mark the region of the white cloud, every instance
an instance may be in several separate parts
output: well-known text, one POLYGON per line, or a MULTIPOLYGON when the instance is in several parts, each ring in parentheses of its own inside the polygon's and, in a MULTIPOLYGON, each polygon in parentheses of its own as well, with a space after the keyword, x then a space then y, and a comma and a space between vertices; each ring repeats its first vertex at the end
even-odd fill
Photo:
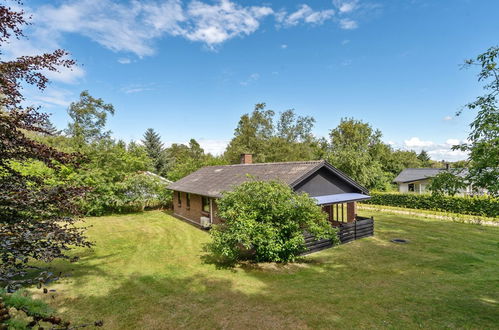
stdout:
POLYGON ((330 19, 334 16, 335 11, 332 9, 330 9, 315 11, 312 8, 305 4, 302 4, 299 9, 292 13, 288 14, 284 11, 279 12, 276 16, 276 20, 286 26, 293 26, 297 25, 302 22, 304 23, 321 24, 330 19))
POLYGON ((116 3, 110 0, 81 0, 79 1, 69 1, 58 6, 54 5, 46 5, 39 8, 33 16, 35 25, 56 39, 61 39, 63 33, 77 33, 83 35, 113 51, 124 51, 134 53, 140 57, 153 54, 154 52, 151 41, 166 32, 173 35, 180 33, 178 23, 184 20, 181 4, 179 0, 169 0, 162 3, 133 1, 128 4, 116 3))
POLYGON ((447 139, 446 142, 446 144, 451 146, 455 145, 460 144, 461 141, 458 139, 447 139))
POLYGON ((341 63, 342 66, 350 66, 352 64, 352 60, 350 59, 345 59, 347 60, 343 60, 341 63))
MULTIPOLYGON (((180 0, 131 0, 127 1, 105 0, 68 0, 63 2, 49 2, 34 9, 27 8, 28 13, 33 15, 33 24, 29 30, 30 40, 18 40, 7 46, 9 55, 35 53, 60 48, 68 34, 77 34, 86 37, 111 51, 134 54, 140 58, 152 55, 156 52, 155 44, 157 40, 166 36, 184 38, 188 40, 203 43, 211 49, 233 38, 250 35, 259 29, 264 19, 272 14, 279 26, 294 26, 300 24, 322 24, 329 20, 335 20, 342 29, 353 29, 357 27, 357 22, 345 16, 335 18, 335 9, 314 10, 306 4, 302 4, 296 11, 288 13, 285 9, 276 13, 270 6, 250 6, 243 2, 239 4, 229 0, 191 0, 184 2, 180 0)), ((356 0, 335 1, 336 8, 341 15, 352 13, 360 6, 356 0)), ((71 73, 63 72, 58 79, 65 82, 79 80, 85 73, 80 67, 71 73)), ((132 62, 129 57, 121 57, 117 61, 122 64, 128 64, 132 62)))
POLYGON ((453 119, 453 117, 451 116, 446 116, 442 119, 445 121, 449 121, 453 119))
POLYGON ((210 46, 222 43, 229 39, 243 35, 248 35, 256 31, 260 25, 260 19, 273 13, 273 10, 269 7, 259 7, 255 6, 247 7, 240 6, 228 0, 223 0, 212 5, 197 1, 192 1, 188 7, 187 13, 189 20, 188 27, 180 33, 189 40, 203 42, 210 46))
POLYGON ((127 86, 121 89, 124 93, 129 94, 138 93, 146 91, 151 91, 155 89, 147 86, 139 85, 136 84, 134 85, 127 86))
POLYGON ((44 71, 45 75, 51 80, 62 82, 68 84, 73 84, 77 83, 80 79, 85 76, 85 72, 82 67, 77 64, 71 68, 60 67, 58 71, 44 71))
POLYGON ((60 107, 65 107, 69 106, 74 99, 73 93, 69 91, 64 89, 60 89, 49 86, 48 88, 43 91, 38 90, 33 88, 28 88, 26 94, 26 105, 30 105, 41 106, 51 108, 55 106, 60 107))
POLYGON ((119 58, 117 61, 121 64, 129 64, 133 61, 131 59, 127 58, 119 58))
POLYGON ((417 137, 413 137, 408 140, 405 140, 404 143, 405 146, 410 148, 415 147, 428 147, 434 145, 434 142, 430 141, 424 141, 417 137))
POLYGON ((342 29, 349 30, 355 29, 358 27, 358 23, 355 21, 351 19, 341 19, 340 22, 340 26, 342 29))
POLYGON ((280 47, 283 49, 287 49, 288 47, 288 45, 286 44, 282 44, 280 47))
POLYGON ((452 150, 448 148, 438 148, 440 149, 429 150, 428 153, 430 157, 434 160, 441 160, 452 161, 463 160, 467 158, 468 157, 468 153, 460 150, 452 150))
POLYGON ((200 139, 198 141, 200 145, 205 151, 214 155, 218 155, 222 154, 225 150, 227 146, 230 141, 226 140, 218 140, 200 139))
MULTIPOLYGON (((218 155, 222 154, 225 150, 230 141, 231 140, 227 140, 205 139, 200 139, 196 138, 196 140, 204 150, 205 152, 210 153, 214 155, 218 155)), ((178 144, 182 144, 187 145, 190 143, 187 141, 180 142, 176 141, 178 142, 165 142, 164 145, 168 147, 175 143, 178 144)))
POLYGON ((342 40, 341 44, 344 45, 346 45, 350 43, 350 40, 346 39, 347 40, 342 40))
MULTIPOLYGON (((21 38, 23 39, 11 39, 10 42, 2 45, 2 50, 5 55, 4 60, 12 60, 21 56, 27 56, 40 55, 46 53, 51 53, 56 49, 61 48, 59 43, 47 33, 43 33, 43 31, 34 31, 33 36, 29 39, 21 38)), ((42 73, 52 80, 67 83, 75 83, 85 75, 85 71, 80 65, 76 65, 71 68, 59 67, 57 71, 53 71, 43 70, 42 73)), ((67 58, 71 58, 69 55, 67 58)))
POLYGON ((260 77, 261 76, 257 73, 253 73, 245 80, 240 82, 240 85, 245 86, 246 86, 253 82, 258 80, 260 77))
POLYGON ((357 9, 358 5, 358 1, 356 0, 344 1, 346 0, 334 0, 333 2, 336 7, 340 13, 349 13, 357 9))
POLYGON ((131 52, 140 57, 152 55, 155 51, 153 41, 165 35, 180 36, 192 41, 199 41, 205 43, 210 47, 240 35, 248 35, 254 32, 259 28, 261 19, 273 13, 271 7, 257 6, 244 6, 238 5, 228 0, 220 0, 214 4, 210 4, 195 0, 190 2, 185 10, 180 0, 166 0, 160 3, 155 1, 133 1, 125 3, 108 0, 73 0, 60 5, 45 5, 38 9, 34 16, 37 24, 55 38, 60 38, 63 33, 77 33, 85 36, 105 47, 116 52, 131 52))
MULTIPOLYGON (((448 139, 443 143, 439 143, 427 140, 423 140, 418 137, 412 137, 411 139, 405 140, 403 145, 401 147, 406 150, 413 150, 417 152, 423 150, 427 151, 430 156, 433 160, 443 160, 454 161, 459 160, 466 159, 469 153, 459 150, 452 150, 452 146, 453 146, 466 141, 460 141, 462 140, 452 138, 448 139)), ((397 147, 397 143, 392 146, 397 147)))

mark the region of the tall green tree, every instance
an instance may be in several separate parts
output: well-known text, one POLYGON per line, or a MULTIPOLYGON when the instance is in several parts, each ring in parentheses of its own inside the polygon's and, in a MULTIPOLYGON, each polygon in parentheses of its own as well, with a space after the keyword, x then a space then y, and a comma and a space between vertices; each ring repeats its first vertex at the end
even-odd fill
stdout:
POLYGON ((421 164, 423 167, 427 167, 431 166, 431 160, 428 154, 425 150, 421 150, 417 157, 421 162, 421 164))
POLYGON ((81 91, 79 101, 71 103, 68 109, 68 113, 72 121, 68 125, 66 133, 74 139, 76 146, 80 148, 85 144, 96 142, 102 139, 110 137, 110 131, 104 131, 108 114, 113 115, 115 111, 113 105, 105 103, 101 98, 95 98, 90 95, 88 91, 81 91))
POLYGON ((255 105, 253 112, 242 116, 234 133, 234 137, 230 142, 224 155, 227 160, 231 163, 239 163, 241 153, 250 153, 254 155, 254 162, 271 162, 305 160, 316 159, 320 153, 321 142, 313 136, 312 131, 315 122, 314 118, 307 116, 297 116, 294 110, 290 109, 283 112, 277 117, 275 111, 266 108, 265 103, 260 103, 255 105))
POLYGON ((265 162, 267 142, 271 137, 274 131, 273 120, 275 113, 273 110, 265 109, 265 103, 260 103, 255 105, 254 111, 250 114, 244 114, 240 119, 234 133, 234 137, 230 142, 225 152, 225 157, 232 163, 239 163, 241 153, 250 153, 254 155, 254 162, 265 162))
POLYGON ((381 142, 381 132, 372 128, 369 124, 352 118, 343 118, 338 126, 334 129, 330 131, 330 144, 327 158, 333 165, 347 174, 366 187, 383 190, 386 189, 390 182, 390 176, 383 169, 382 163, 380 159, 380 153, 391 150, 381 142))
POLYGON ((142 142, 146 150, 148 155, 153 162, 154 169, 156 174, 163 175, 166 167, 166 158, 163 143, 162 144, 160 135, 151 128, 150 128, 145 131, 142 142))
POLYGON ((167 173, 167 178, 173 181, 175 181, 205 166, 220 165, 226 165, 227 163, 223 157, 219 156, 214 156, 206 152, 195 139, 191 139, 187 145, 183 144, 173 144, 165 150, 168 158, 167 173))
POLYGON ((453 148, 469 152, 470 167, 469 172, 469 179, 475 188, 486 188, 493 196, 499 196, 499 109, 498 105, 499 85, 499 68, 498 63, 499 47, 491 47, 485 52, 479 55, 475 59, 470 59, 465 62, 465 67, 479 66, 480 70, 478 74, 478 81, 484 83, 483 87, 486 92, 484 95, 479 96, 472 102, 469 103, 464 107, 477 113, 475 119, 470 125, 471 131, 468 137, 468 143, 463 143, 453 148))

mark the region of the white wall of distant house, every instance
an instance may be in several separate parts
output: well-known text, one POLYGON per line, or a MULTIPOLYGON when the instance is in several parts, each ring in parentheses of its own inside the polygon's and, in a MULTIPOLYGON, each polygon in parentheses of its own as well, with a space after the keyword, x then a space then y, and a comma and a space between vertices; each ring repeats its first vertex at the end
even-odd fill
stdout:
MULTIPOLYGON (((427 186, 428 186, 430 182, 429 178, 428 180, 424 180, 407 183, 398 183, 398 191, 401 193, 417 193, 415 194, 424 193, 429 193, 428 189, 427 191, 427 186), (409 184, 414 184, 414 191, 409 191, 409 184)), ((476 192, 474 192, 471 185, 470 185, 460 191, 457 195, 463 196, 476 194, 481 195, 485 194, 488 192, 486 190, 482 189, 476 192)))

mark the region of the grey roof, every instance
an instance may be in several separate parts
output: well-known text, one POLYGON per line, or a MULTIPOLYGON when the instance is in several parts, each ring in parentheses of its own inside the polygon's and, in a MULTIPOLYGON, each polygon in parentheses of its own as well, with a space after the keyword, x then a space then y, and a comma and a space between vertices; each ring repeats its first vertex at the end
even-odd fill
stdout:
MULTIPOLYGON (((423 180, 434 177, 443 171, 447 171, 447 168, 407 168, 402 171, 393 181, 397 183, 404 183, 416 181, 423 180)), ((451 168, 450 167, 449 171, 458 176, 465 177, 468 173, 467 169, 451 168)))
POLYGON ((156 178, 163 182, 165 184, 171 184, 172 182, 172 181, 165 178, 152 172, 148 171, 139 171, 139 173, 156 178))
POLYGON ((322 167, 326 167, 347 182, 362 191, 368 192, 365 188, 361 186, 343 173, 325 161, 324 160, 314 161, 288 162, 274 163, 239 164, 235 165, 213 166, 204 167, 193 173, 169 185, 168 189, 213 197, 220 197, 222 192, 231 190, 236 186, 252 178, 259 180, 269 181, 271 180, 280 181, 293 187, 308 177, 322 167))

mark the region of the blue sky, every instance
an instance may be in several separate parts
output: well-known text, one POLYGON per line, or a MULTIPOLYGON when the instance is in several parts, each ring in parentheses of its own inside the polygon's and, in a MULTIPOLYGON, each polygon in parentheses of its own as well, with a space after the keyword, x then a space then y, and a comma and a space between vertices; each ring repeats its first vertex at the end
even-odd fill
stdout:
POLYGON ((255 1, 204 0, 194 1, 160 0, 134 1, 96 0, 36 1, 25 1, 34 23, 27 32, 31 39, 14 42, 6 48, 7 57, 64 47, 79 62, 77 69, 50 76, 54 81, 43 94, 28 89, 29 101, 41 105, 52 114, 54 123, 61 129, 67 125, 66 107, 85 89, 115 106, 116 114, 108 124, 114 136, 128 141, 139 139, 149 126, 159 132, 166 144, 196 138, 207 151, 220 152, 231 138, 240 115, 251 111, 255 103, 266 102, 269 108, 278 111, 294 108, 298 114, 313 116, 317 122, 313 133, 324 137, 343 117, 352 117, 366 121, 383 132, 383 139, 398 148, 430 151, 431 158, 451 160, 466 158, 464 154, 450 151, 451 145, 465 139, 473 114, 468 112, 457 118, 455 112, 482 92, 475 78, 476 71, 459 69, 463 60, 474 56, 499 43, 498 0, 375 0, 255 1))

